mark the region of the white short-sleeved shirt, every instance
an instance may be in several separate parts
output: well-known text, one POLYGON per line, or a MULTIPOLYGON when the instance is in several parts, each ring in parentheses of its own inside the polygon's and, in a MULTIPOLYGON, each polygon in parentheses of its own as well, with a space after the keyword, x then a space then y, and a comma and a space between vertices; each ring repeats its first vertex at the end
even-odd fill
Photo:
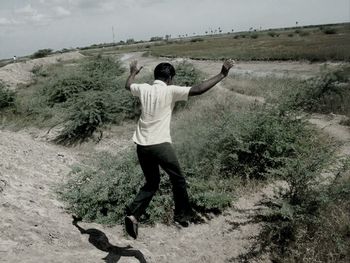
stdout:
POLYGON ((138 96, 141 102, 142 111, 136 130, 133 136, 133 141, 140 145, 152 145, 167 142, 172 142, 170 134, 170 124, 172 112, 176 101, 186 101, 191 87, 185 87, 172 85, 168 85, 162 81, 156 79, 152 85, 148 84, 133 84, 130 86, 130 90, 133 96, 138 96))

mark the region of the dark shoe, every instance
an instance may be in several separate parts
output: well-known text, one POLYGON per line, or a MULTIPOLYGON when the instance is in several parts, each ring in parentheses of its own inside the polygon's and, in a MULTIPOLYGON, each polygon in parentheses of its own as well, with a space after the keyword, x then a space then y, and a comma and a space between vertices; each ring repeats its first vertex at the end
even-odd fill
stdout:
POLYGON ((192 217, 190 214, 181 213, 179 214, 175 214, 174 217, 174 221, 179 224, 183 227, 188 227, 192 217))
POLYGON ((137 238, 138 234, 138 223, 134 216, 126 216, 125 219, 125 227, 126 231, 129 235, 135 239, 137 238))
POLYGON ((178 219, 174 218, 175 223, 176 223, 182 226, 182 227, 186 227, 185 228, 189 226, 189 222, 182 219, 178 219))
POLYGON ((204 221, 199 214, 198 214, 193 210, 191 209, 187 211, 179 213, 175 213, 174 217, 174 221, 184 227, 188 227, 190 222, 195 223, 203 223, 204 221))

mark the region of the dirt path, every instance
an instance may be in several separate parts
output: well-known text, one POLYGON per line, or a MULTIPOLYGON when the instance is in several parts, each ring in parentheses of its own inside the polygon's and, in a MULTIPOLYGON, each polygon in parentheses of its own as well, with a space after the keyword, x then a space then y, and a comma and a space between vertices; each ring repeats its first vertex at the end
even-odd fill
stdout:
MULTIPOLYGON (((66 176, 72 166, 87 156, 81 149, 69 149, 46 142, 43 137, 37 137, 36 133, 31 134, 27 131, 17 132, 16 133, 2 130, 0 134, 0 153, 2 157, 0 164, 1 193, 0 204, 0 254, 1 262, 102 262, 102 258, 108 254, 96 248, 88 241, 90 235, 83 235, 72 224, 71 216, 64 211, 64 205, 56 199, 53 188, 66 180, 66 176)), ((115 258, 111 262, 139 262, 133 257, 122 257, 119 261, 115 260, 122 251, 121 247, 131 245, 134 249, 125 249, 126 252, 137 251, 149 262, 225 262, 229 259, 236 258, 249 247, 251 242, 249 238, 254 237, 259 231, 259 225, 250 223, 243 225, 238 228, 233 227, 233 223, 242 222, 248 222, 252 213, 259 208, 254 205, 263 198, 265 193, 269 194, 273 192, 270 186, 257 193, 249 193, 240 198, 235 204, 233 209, 228 210, 226 214, 214 218, 206 223, 198 225, 192 225, 187 229, 179 229, 175 226, 167 226, 160 224, 153 227, 147 227, 141 226, 139 239, 135 241, 125 237, 122 226, 118 225, 111 228, 96 224, 80 223, 84 229, 98 229, 107 235, 109 242, 118 248, 117 252, 110 252, 108 257, 115 258)), ((113 139, 107 137, 106 142, 113 139)))
MULTIPOLYGON (((330 69, 338 67, 341 65, 350 63, 336 62, 324 62, 320 63, 300 62, 295 61, 293 62, 285 62, 265 61, 261 62, 257 61, 248 62, 240 61, 239 60, 231 71, 231 74, 243 75, 248 76, 258 77, 271 76, 284 78, 285 77, 309 78, 318 74, 326 67, 330 69)), ((142 56, 143 52, 135 52, 124 54, 120 57, 123 62, 128 63, 133 60, 137 60, 139 64, 144 66, 144 71, 151 72, 158 63, 163 61, 180 62, 185 60, 181 58, 172 59, 166 58, 144 57, 142 56)), ((209 75, 216 75, 220 70, 222 65, 222 61, 215 61, 197 60, 185 59, 188 61, 192 63, 200 70, 209 75)))
MULTIPOLYGON (((139 238, 134 241, 124 235, 122 226, 107 227, 96 224, 83 223, 79 224, 88 234, 83 234, 72 223, 71 216, 64 211, 64 205, 56 199, 53 189, 66 180, 71 167, 95 151, 110 151, 114 153, 132 145, 130 137, 135 124, 130 123, 124 126, 111 128, 99 145, 87 144, 74 148, 61 147, 47 142, 43 134, 37 131, 24 130, 20 132, 0 131, 0 262, 85 262, 140 262, 175 263, 213 262, 217 263, 232 262, 239 262, 238 257, 249 249, 252 243, 251 239, 259 233, 260 225, 250 222, 250 217, 260 209, 259 203, 264 197, 272 195, 275 185, 271 184, 258 191, 252 190, 243 194, 225 214, 218 216, 203 224, 193 225, 186 229, 179 229, 175 226, 168 226, 159 224, 154 227, 141 226, 139 238)), ((318 117, 314 124, 321 126, 326 125, 325 131, 339 135, 349 147, 350 132, 340 127, 337 121, 325 122, 325 117, 318 117)), ((121 59, 127 64, 131 59, 138 59, 146 67, 143 74, 151 72, 159 60, 152 58, 146 58, 134 53, 121 59)), ((221 63, 214 62, 209 66, 200 61, 193 62, 202 70, 210 75, 220 69, 221 63)), ((240 99, 252 102, 257 98, 241 95, 240 99)), ((349 148, 344 148, 344 154, 350 154, 349 148)), ((270 262, 266 259, 259 262, 270 262)))

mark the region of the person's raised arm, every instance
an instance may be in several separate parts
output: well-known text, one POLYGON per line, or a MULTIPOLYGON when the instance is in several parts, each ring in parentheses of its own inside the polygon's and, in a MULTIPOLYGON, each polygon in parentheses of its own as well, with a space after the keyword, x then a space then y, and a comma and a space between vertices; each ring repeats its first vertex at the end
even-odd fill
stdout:
POLYGON ((132 61, 130 64, 130 73, 129 77, 128 77, 126 82, 125 87, 127 90, 130 90, 130 87, 133 82, 134 82, 135 78, 136 75, 140 72, 143 67, 141 66, 139 69, 137 66, 137 61, 132 61))
POLYGON ((226 60, 223 64, 221 71, 219 74, 201 83, 191 87, 190 91, 189 92, 189 96, 193 96, 200 95, 207 91, 213 87, 227 76, 229 71, 233 66, 235 62, 234 61, 230 59, 231 60, 226 60))

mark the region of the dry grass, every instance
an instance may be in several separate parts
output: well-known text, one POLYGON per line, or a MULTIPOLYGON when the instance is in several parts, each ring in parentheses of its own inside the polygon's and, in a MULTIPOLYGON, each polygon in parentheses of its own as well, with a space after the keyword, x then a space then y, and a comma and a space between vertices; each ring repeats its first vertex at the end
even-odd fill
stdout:
POLYGON ((291 31, 287 30, 281 31, 278 37, 272 37, 267 34, 270 32, 258 32, 259 37, 255 39, 250 38, 248 32, 247 37, 235 37, 235 35, 229 35, 218 37, 204 37, 205 40, 200 42, 192 42, 184 41, 166 45, 158 46, 152 46, 150 48, 152 55, 158 56, 187 57, 195 59, 214 59, 233 58, 237 60, 306 60, 314 61, 341 60, 350 61, 350 52, 348 45, 350 38, 350 30, 349 26, 343 26, 338 29, 337 34, 328 35, 319 30, 311 29, 306 29, 302 31, 309 34, 296 34, 292 37, 289 36, 291 31))

